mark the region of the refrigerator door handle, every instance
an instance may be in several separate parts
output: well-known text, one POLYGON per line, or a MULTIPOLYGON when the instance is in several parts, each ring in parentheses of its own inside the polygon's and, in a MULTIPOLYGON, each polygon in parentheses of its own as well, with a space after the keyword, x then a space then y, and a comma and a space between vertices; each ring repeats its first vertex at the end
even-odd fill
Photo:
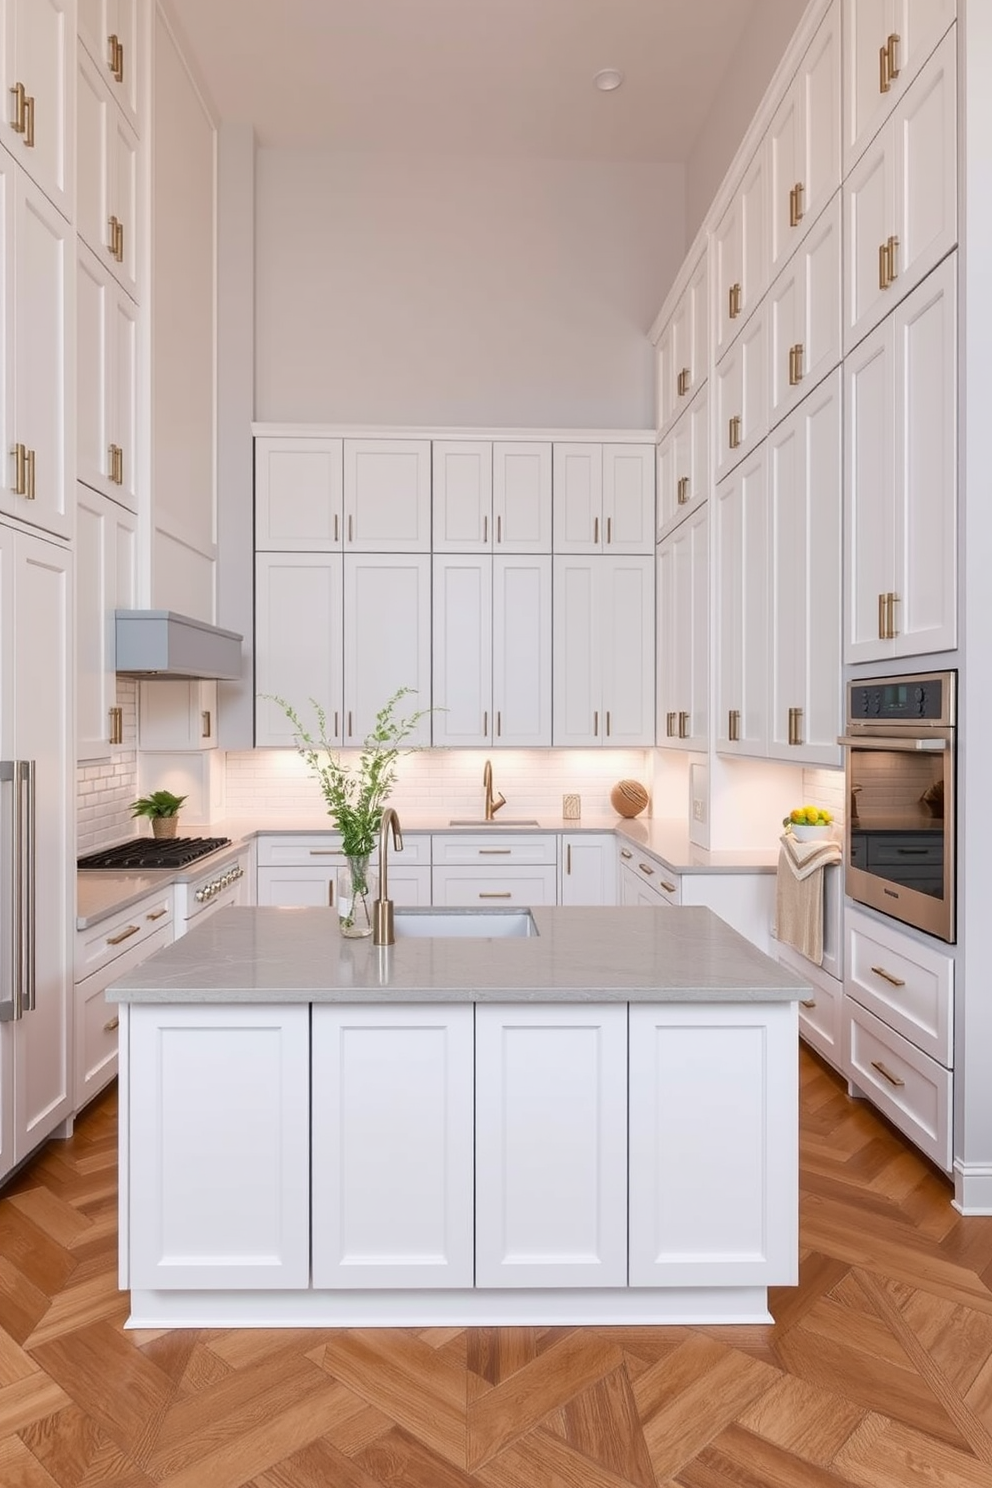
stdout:
POLYGON ((9 853, 0 867, 0 881, 5 891, 0 905, 0 939, 7 952, 0 967, 0 1022, 11 1022, 20 1016, 21 969, 23 956, 21 942, 22 922, 20 908, 20 846, 18 838, 18 761, 2 760, 0 764, 0 838, 5 852, 9 842, 9 853), (1 808, 10 785, 10 810, 6 814, 1 808))
POLYGON ((19 806, 23 803, 24 813, 21 832, 23 856, 22 895, 22 910, 23 918, 22 945, 23 963, 21 1013, 33 1011, 36 1005, 36 770, 34 760, 20 762, 23 788, 19 795, 19 806))
POLYGON ((15 1021, 35 1007, 36 864, 35 807, 35 761, 0 761, 0 787, 12 785, 12 809, 9 819, 10 856, 5 871, 0 870, 0 878, 7 880, 8 892, 6 903, 0 906, 0 926, 5 931, 4 940, 10 947, 10 955, 0 975, 0 1022, 15 1021))

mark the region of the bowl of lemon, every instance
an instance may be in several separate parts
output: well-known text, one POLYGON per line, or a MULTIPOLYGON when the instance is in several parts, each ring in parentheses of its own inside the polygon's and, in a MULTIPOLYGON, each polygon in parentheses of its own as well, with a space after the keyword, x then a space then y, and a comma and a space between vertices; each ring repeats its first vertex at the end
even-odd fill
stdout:
POLYGON ((799 841, 808 841, 829 837, 833 829, 833 814, 828 810, 811 805, 801 807, 793 809, 788 816, 783 819, 783 825, 799 841))

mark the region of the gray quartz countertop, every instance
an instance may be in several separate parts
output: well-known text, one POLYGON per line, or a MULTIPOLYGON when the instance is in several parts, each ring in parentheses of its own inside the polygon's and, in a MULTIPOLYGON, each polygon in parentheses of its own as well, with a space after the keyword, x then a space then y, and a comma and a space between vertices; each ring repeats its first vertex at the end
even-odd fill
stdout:
POLYGON ((339 934, 337 916, 324 908, 226 908, 110 985, 108 1001, 143 1003, 251 1003, 387 1001, 432 1002, 543 1001, 716 1002, 789 1001, 807 994, 810 986, 799 973, 772 960, 705 907, 665 907, 660 909, 536 907, 531 911, 538 934, 524 938, 400 938, 390 947, 377 948, 368 940, 347 940, 339 934))

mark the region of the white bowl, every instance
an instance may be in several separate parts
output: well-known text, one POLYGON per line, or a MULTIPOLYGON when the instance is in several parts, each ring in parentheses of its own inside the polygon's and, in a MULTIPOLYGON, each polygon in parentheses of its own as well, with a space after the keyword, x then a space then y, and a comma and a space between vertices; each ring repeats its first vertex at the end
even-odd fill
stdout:
POLYGON ((822 824, 818 825, 806 824, 791 824, 791 830, 796 839, 800 841, 810 841, 829 837, 832 830, 832 824, 822 824))

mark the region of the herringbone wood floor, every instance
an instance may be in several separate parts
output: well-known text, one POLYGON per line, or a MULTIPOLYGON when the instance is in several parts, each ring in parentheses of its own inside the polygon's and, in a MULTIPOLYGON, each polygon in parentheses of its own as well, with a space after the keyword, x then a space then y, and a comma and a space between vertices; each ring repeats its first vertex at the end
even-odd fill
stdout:
POLYGON ((805 1050, 801 1054, 802 1116, 801 1285, 772 1294, 774 1325, 733 1328, 224 1331, 125 1332, 126 1299, 116 1291, 116 1091, 111 1088, 82 1118, 70 1143, 53 1142, 0 1193, 0 1488, 447 1488, 842 1488, 988 1488, 992 1481, 992 1219, 962 1219, 950 1206, 950 1187, 863 1104, 848 1100, 838 1079, 805 1050))

